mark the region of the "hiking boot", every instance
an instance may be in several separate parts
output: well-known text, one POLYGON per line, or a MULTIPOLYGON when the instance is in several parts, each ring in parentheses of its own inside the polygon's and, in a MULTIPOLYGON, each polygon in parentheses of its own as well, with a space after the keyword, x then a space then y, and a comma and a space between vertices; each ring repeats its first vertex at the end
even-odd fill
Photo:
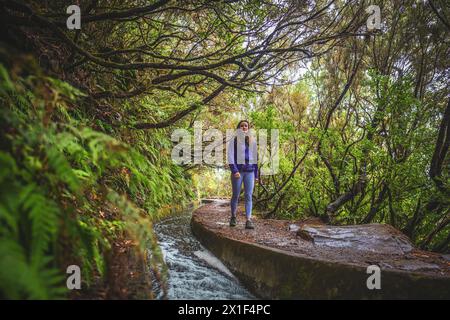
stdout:
POLYGON ((245 229, 254 229, 254 226, 251 220, 247 220, 245 225, 245 229))
POLYGON ((230 220, 230 227, 233 227, 237 225, 237 221, 235 216, 232 216, 230 220))

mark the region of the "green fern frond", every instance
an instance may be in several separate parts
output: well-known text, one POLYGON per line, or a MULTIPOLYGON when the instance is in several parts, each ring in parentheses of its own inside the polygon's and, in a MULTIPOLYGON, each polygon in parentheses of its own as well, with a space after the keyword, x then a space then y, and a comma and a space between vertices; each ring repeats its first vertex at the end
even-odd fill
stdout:
POLYGON ((41 259, 40 263, 32 265, 27 262, 27 259, 24 248, 11 239, 0 239, 0 255, 3 259, 0 259, 0 291, 2 297, 7 297, 11 299, 21 299, 25 298, 32 299, 38 299, 61 298, 64 292, 61 288, 63 278, 57 270, 47 266, 51 259, 41 259))
POLYGON ((19 198, 22 203, 22 209, 26 212, 28 212, 28 216, 31 221, 31 251, 30 256, 32 262, 37 261, 43 257, 45 252, 56 237, 58 228, 58 221, 60 213, 56 204, 41 193, 39 191, 35 185, 30 184, 20 193, 19 198))
POLYGON ((50 166, 55 172, 60 180, 67 184, 72 191, 77 193, 80 191, 81 185, 77 177, 73 171, 72 168, 62 152, 59 151, 56 147, 52 146, 48 146, 46 151, 48 159, 48 162, 50 166))

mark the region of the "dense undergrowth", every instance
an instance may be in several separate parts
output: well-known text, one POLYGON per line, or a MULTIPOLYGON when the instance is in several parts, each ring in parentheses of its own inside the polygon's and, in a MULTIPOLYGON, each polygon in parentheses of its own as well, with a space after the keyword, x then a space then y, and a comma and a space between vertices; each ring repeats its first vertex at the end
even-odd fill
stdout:
POLYGON ((19 65, 1 64, 0 69, 0 147, 0 295, 4 298, 25 298, 42 299, 67 297, 69 293, 66 287, 66 267, 73 264, 80 266, 83 290, 101 284, 108 275, 109 266, 115 260, 113 247, 115 242, 125 241, 142 260, 150 257, 148 264, 154 265, 162 261, 152 230, 152 220, 172 207, 173 202, 182 206, 192 195, 188 185, 189 179, 180 167, 173 165, 170 159, 170 152, 163 152, 171 146, 166 135, 154 133, 150 140, 148 133, 114 128, 98 119, 89 116, 89 106, 84 99, 84 94, 67 83, 45 75, 31 63, 19 65), (149 247, 151 254, 146 255, 149 247))

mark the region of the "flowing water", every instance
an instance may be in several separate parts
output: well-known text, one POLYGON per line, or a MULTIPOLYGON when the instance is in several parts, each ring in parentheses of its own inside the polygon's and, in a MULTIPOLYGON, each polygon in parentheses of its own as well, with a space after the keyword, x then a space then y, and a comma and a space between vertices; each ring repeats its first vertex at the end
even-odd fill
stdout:
MULTIPOLYGON (((169 277, 167 287, 167 299, 255 299, 255 297, 245 289, 235 276, 211 253, 202 246, 192 233, 190 227, 190 223, 192 211, 186 211, 169 217, 155 224, 154 228, 166 263, 169 271, 169 277)), ((158 299, 163 298, 163 291, 157 287, 155 289, 158 299)))

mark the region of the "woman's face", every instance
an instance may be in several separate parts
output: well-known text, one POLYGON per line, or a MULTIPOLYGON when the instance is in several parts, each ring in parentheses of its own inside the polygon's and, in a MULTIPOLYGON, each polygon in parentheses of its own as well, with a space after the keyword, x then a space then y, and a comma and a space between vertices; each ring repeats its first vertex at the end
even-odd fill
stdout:
POLYGON ((239 127, 243 132, 247 132, 249 128, 249 126, 247 122, 242 122, 239 127))

